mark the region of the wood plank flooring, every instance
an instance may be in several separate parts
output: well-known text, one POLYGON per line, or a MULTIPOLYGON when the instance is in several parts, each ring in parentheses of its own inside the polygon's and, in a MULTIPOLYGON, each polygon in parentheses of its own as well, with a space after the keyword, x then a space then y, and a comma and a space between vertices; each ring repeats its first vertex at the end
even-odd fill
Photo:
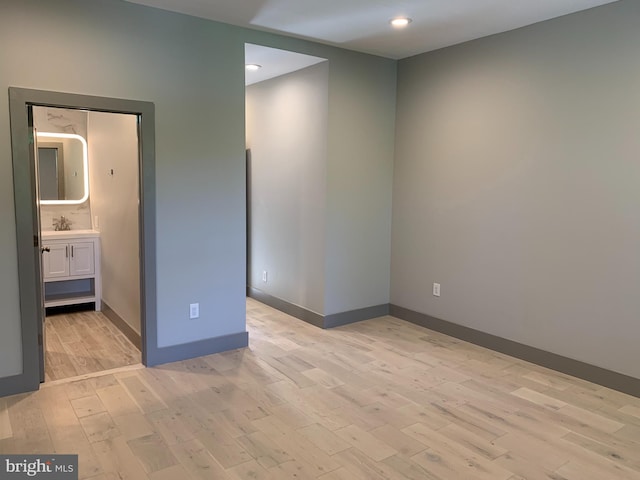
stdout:
POLYGON ((591 480, 640 479, 640 399, 483 349, 388 316, 323 331, 249 299, 247 317, 251 348, 145 369, 132 369, 86 379, 50 384, 38 392, 0 399, 0 453, 79 453, 81 478, 98 480, 249 479, 374 480, 378 479, 453 480, 591 480))
POLYGON ((141 363, 141 353, 101 312, 91 311, 84 311, 65 314, 62 313, 48 316, 45 323, 46 334, 45 363, 45 381, 53 381, 141 363))

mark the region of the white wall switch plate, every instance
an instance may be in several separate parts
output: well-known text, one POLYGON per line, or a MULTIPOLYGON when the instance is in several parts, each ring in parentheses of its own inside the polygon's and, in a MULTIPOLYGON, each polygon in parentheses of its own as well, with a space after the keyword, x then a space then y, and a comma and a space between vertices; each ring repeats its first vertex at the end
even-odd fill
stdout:
POLYGON ((199 318, 199 303, 192 303, 194 304, 190 304, 189 309, 190 307, 190 319, 195 319, 199 318))
POLYGON ((440 291, 441 287, 439 283, 433 283, 433 295, 439 297, 440 297, 440 291))

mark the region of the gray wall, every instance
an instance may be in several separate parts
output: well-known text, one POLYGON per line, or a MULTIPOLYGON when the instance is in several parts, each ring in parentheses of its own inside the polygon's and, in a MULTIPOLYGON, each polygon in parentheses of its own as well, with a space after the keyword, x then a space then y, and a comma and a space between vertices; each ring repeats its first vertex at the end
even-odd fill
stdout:
POLYGON ((327 158, 327 195, 325 229, 325 284, 324 314, 329 315, 388 303, 390 287, 391 209, 396 99, 396 62, 388 59, 355 53, 311 43, 302 43, 303 47, 291 48, 298 43, 281 36, 268 37, 258 31, 246 31, 246 42, 308 54, 329 59, 329 96, 327 158))
POLYGON ((640 2, 628 0, 405 60, 399 62, 396 150, 394 174, 391 301, 396 305, 639 378, 638 345, 640 334, 640 214, 640 94, 640 57, 636 51, 640 41, 640 2), (442 297, 431 296, 432 282, 442 283, 442 297))
POLYGON ((396 93, 396 73, 395 62, 387 61, 379 65, 375 72, 367 73, 366 64, 355 65, 347 56, 330 59, 329 136, 327 174, 327 189, 325 315, 389 303, 390 279, 391 211, 396 93), (351 74, 351 68, 361 73, 362 77, 351 74))
POLYGON ((394 62, 375 58, 379 65, 371 70, 373 56, 358 65, 346 56, 332 56, 329 62, 309 71, 316 72, 329 68, 328 129, 316 119, 296 119, 291 109, 268 113, 277 95, 288 89, 288 95, 307 95, 314 89, 316 97, 295 100, 308 108, 320 108, 319 101, 326 101, 321 85, 307 73, 302 87, 300 74, 255 85, 248 89, 249 135, 254 167, 264 181, 252 192, 253 202, 259 208, 252 211, 254 224, 250 286, 317 313, 330 315, 389 303, 390 277, 391 206, 396 81, 394 62), (294 161, 296 152, 282 152, 284 140, 287 148, 300 141, 299 149, 311 155, 299 174, 316 176, 315 180, 308 178, 300 183, 291 169, 286 169, 285 163, 294 161), (268 122, 272 129, 286 125, 295 128, 296 134, 275 136, 251 124, 253 106, 259 98, 262 123, 268 122), (270 137, 274 141, 268 148, 270 161, 283 168, 260 170, 264 146, 269 145, 270 137), (264 269, 270 271, 268 284, 262 283, 261 274, 264 269), (353 69, 363 73, 364 77, 353 75, 353 69), (296 198, 299 204, 285 203, 296 198), (319 150, 317 145, 323 141, 325 145, 319 150), (293 93, 294 82, 299 90, 293 93), (271 191, 260 190, 268 185, 271 191), (253 144, 259 137, 260 145, 253 144))
POLYGON ((249 285, 271 295, 320 314, 324 313, 324 273, 328 120, 328 61, 317 65, 246 87, 246 104, 247 148, 251 149, 251 230, 249 285), (262 278, 262 273, 265 269, 268 273, 266 284, 262 278))
MULTIPOLYGON (((329 58, 332 67, 329 76, 329 185, 334 197, 328 223, 330 249, 343 259, 352 253, 357 263, 327 268, 348 288, 331 292, 331 305, 341 309, 351 304, 384 303, 388 298, 391 172, 395 99, 395 62, 309 42, 244 29, 113 0, 92 1, 70 0, 0 0, 0 92, 12 86, 155 102, 156 148, 158 345, 163 347, 245 331, 245 209, 244 42, 249 42, 329 58), (200 302, 200 320, 188 320, 189 303, 200 302), (361 245, 376 256, 372 263, 361 256, 361 245), (335 209, 342 203, 349 205, 340 212, 335 209), (348 203, 362 194, 365 198, 348 203)), ((0 95, 0 244, 0 304, 3 308, 0 324, 0 377, 21 372, 20 322, 8 102, 7 95, 0 95)))

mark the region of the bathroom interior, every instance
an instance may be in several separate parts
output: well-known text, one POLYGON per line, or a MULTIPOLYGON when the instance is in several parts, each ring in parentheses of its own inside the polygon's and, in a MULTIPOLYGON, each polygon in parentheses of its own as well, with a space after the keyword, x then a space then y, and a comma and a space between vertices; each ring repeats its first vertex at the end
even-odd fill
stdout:
POLYGON ((139 145, 137 117, 133 115, 51 107, 33 106, 33 120, 37 138, 37 168, 41 242, 42 248, 43 298, 46 315, 44 322, 44 374, 40 379, 49 382, 141 363, 141 321, 139 213, 139 145))

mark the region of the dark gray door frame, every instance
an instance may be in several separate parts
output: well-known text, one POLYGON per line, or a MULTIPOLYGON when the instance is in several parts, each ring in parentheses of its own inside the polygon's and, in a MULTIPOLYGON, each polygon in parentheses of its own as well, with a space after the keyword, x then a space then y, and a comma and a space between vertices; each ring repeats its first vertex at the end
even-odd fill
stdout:
POLYGON ((16 223, 17 251, 18 257, 23 366, 21 374, 0 379, 0 396, 39 389, 40 369, 38 355, 38 317, 41 313, 40 298, 40 271, 38 233, 35 165, 29 116, 30 106, 48 106, 137 115, 138 123, 140 170, 140 261, 142 361, 144 365, 158 364, 157 331, 155 210, 155 120, 154 103, 147 102, 9 87, 9 95, 16 223))

